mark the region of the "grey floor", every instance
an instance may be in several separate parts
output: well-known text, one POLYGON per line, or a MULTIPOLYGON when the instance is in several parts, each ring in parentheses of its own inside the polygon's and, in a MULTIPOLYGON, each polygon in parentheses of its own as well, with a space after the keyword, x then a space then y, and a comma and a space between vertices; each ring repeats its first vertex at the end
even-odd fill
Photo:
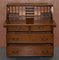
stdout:
POLYGON ((54 51, 54 56, 52 57, 26 57, 14 58, 8 58, 6 55, 6 48, 0 48, 0 60, 59 60, 59 48, 55 48, 54 51))

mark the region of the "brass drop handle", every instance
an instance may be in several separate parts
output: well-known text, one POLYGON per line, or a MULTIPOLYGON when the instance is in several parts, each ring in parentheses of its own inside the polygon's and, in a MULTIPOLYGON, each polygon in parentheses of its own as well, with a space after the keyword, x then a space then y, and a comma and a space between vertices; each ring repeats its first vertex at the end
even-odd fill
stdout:
POLYGON ((47 38, 41 38, 41 40, 46 41, 49 39, 47 38))
POLYGON ((16 40, 17 39, 13 38, 12 37, 11 42, 15 42, 16 40))
POLYGON ((37 27, 41 30, 43 30, 43 27, 41 26, 37 27))
POLYGON ((15 40, 15 38, 12 38, 12 40, 15 40))
POLYGON ((19 38, 16 38, 16 40, 19 40, 19 38))
POLYGON ((47 54, 48 52, 48 50, 43 50, 42 52, 43 54, 47 54))
POLYGON ((20 30, 21 28, 22 27, 17 27, 16 30, 20 30))
POLYGON ((18 54, 19 53, 18 48, 16 51, 16 49, 11 52, 14 54, 18 54))
POLYGON ((16 41, 17 41, 20 39, 18 38, 13 39, 16 41))
POLYGON ((19 38, 12 38, 13 41, 15 41, 19 40, 19 38))

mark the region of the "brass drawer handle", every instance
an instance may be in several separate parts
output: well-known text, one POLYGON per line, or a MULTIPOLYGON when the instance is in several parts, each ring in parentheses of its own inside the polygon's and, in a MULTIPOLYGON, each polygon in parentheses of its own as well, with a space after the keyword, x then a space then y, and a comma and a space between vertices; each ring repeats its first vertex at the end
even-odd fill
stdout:
POLYGON ((10 40, 14 41, 18 41, 20 39, 18 38, 11 38, 10 40))
POLYGON ((19 39, 20 38, 15 38, 14 41, 18 41, 19 39))
POLYGON ((16 38, 16 40, 19 40, 19 38, 16 38))
POLYGON ((18 54, 20 52, 17 50, 12 51, 13 54, 18 54))
POLYGON ((15 40, 15 38, 12 38, 12 40, 15 40))
POLYGON ((40 28, 40 26, 37 28, 44 30, 46 29, 45 26, 41 26, 40 28))
POLYGON ((15 41, 19 40, 19 38, 14 38, 15 41))
POLYGON ((43 54, 47 54, 48 52, 48 50, 43 50, 42 52, 43 54))
POLYGON ((41 29, 43 28, 39 26, 38 28, 41 29))
POLYGON ((22 28, 20 27, 16 27, 16 30, 20 30, 22 28))
POLYGON ((47 38, 41 38, 41 40, 46 41, 49 39, 47 38))

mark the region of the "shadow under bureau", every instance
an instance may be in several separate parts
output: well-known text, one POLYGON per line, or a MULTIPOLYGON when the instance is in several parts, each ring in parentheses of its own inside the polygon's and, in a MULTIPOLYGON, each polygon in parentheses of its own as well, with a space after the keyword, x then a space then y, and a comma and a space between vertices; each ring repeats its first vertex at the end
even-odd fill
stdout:
POLYGON ((53 13, 52 15, 53 11, 53 6, 52 4, 44 3, 11 3, 7 4, 7 13, 6 17, 7 15, 6 21, 4 26, 6 27, 6 42, 7 42, 6 46, 6 50, 7 56, 13 57, 16 56, 16 57, 21 56, 53 56, 54 50, 54 33, 53 29, 54 30, 53 28, 55 27, 55 22, 53 20, 53 15, 52 17, 53 13))

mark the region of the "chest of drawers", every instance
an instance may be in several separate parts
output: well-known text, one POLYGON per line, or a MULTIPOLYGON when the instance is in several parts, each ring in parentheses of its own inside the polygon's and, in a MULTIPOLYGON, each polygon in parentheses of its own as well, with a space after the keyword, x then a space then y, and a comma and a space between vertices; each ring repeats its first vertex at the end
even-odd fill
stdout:
POLYGON ((32 3, 26 4, 28 3, 24 4, 26 3, 9 3, 11 4, 7 4, 7 18, 6 22, 4 26, 6 27, 6 42, 7 42, 6 46, 6 50, 7 56, 13 57, 17 56, 15 57, 22 56, 53 56, 54 46, 54 32, 53 30, 55 29, 53 29, 55 26, 55 24, 52 17, 52 11, 54 10, 51 10, 53 6, 52 4, 44 4, 46 3, 42 4, 40 3, 36 3, 30 4, 32 3))

